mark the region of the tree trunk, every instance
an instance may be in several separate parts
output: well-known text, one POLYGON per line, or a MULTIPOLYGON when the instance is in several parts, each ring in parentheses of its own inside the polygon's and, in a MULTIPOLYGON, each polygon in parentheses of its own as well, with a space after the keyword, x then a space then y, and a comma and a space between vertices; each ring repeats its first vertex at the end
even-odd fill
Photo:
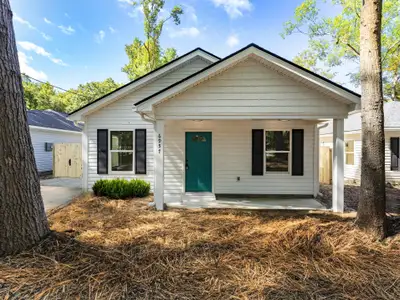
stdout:
POLYGON ((361 192, 356 223, 362 228, 372 233, 377 237, 383 239, 387 234, 385 208, 386 197, 385 192, 385 178, 384 123, 382 81, 381 52, 381 32, 382 0, 364 0, 361 13, 360 44, 360 67, 362 98, 361 104, 362 110, 362 150, 361 173, 361 192))
POLYGON ((12 21, 12 13, 9 0, 0 0, 0 124, 0 256, 16 253, 34 245, 49 233, 49 229, 40 190, 40 185, 38 173, 35 164, 33 149, 29 132, 20 71, 12 21))

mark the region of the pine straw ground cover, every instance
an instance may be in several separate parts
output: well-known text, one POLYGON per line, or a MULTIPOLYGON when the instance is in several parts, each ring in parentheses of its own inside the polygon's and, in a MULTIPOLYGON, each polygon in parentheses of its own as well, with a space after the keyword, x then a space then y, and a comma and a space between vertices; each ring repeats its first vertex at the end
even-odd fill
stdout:
POLYGON ((374 242, 352 225, 352 219, 326 214, 298 214, 238 211, 232 210, 172 210, 165 212, 158 212, 147 206, 148 200, 121 200, 109 201, 87 195, 51 215, 50 220, 54 234, 30 251, 0 260, 0 297, 10 299, 221 299, 400 299, 400 236, 395 236, 383 242, 374 242))

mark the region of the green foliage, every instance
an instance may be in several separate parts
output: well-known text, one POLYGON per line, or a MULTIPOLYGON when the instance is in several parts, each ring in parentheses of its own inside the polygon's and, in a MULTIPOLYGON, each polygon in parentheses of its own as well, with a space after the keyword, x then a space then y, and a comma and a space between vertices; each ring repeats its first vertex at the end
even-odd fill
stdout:
POLYGON ((61 112, 65 110, 66 106, 59 98, 60 94, 48 83, 36 83, 32 81, 27 77, 23 76, 23 81, 24 97, 27 109, 34 109, 41 110, 50 109, 61 112))
POLYGON ((137 197, 140 198, 148 196, 150 192, 150 184, 144 180, 138 179, 133 179, 129 181, 125 179, 116 178, 118 179, 101 179, 95 182, 92 188, 95 195, 112 199, 122 199, 133 198, 137 197))
POLYGON ((145 42, 136 37, 133 42, 134 43, 125 46, 125 51, 128 57, 129 61, 122 69, 128 76, 129 80, 133 80, 144 75, 170 61, 177 57, 176 50, 172 48, 170 48, 163 50, 160 45, 160 39, 165 23, 171 19, 175 25, 180 25, 180 17, 183 13, 181 6, 175 6, 166 17, 162 17, 161 13, 165 5, 165 0, 141 0, 141 1, 132 2, 134 6, 141 6, 144 16, 144 28, 145 42))
POLYGON ((121 86, 121 84, 116 82, 111 78, 107 78, 106 80, 97 82, 89 82, 85 84, 81 84, 75 89, 71 89, 59 95, 62 101, 66 106, 66 111, 69 112, 73 111, 113 91, 121 86))
MULTIPOLYGON (((293 61, 313 71, 329 78, 335 78, 335 68, 350 63, 359 64, 360 34, 360 17, 362 0, 304 0, 296 9, 292 20, 285 23, 282 36, 286 37, 295 33, 307 35, 309 39, 308 49, 299 53, 293 61), (332 11, 340 9, 338 14, 329 17, 321 15, 320 5, 332 6, 332 11)), ((400 0, 383 0, 382 38, 382 63, 385 97, 400 101, 400 0)), ((350 80, 354 85, 359 85, 359 72, 358 68, 348 74, 350 80)))
POLYGON ((34 109, 41 110, 50 109, 61 112, 70 112, 79 108, 116 89, 121 86, 120 84, 115 82, 111 77, 101 82, 91 82, 79 85, 77 89, 71 89, 66 92, 57 91, 48 82, 44 83, 35 83, 25 76, 23 76, 24 97, 27 108, 31 110, 34 109))

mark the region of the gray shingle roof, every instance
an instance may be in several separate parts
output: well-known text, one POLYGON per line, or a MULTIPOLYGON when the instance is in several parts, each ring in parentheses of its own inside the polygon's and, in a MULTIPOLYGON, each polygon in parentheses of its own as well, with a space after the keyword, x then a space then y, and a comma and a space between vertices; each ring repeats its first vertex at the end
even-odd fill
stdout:
MULTIPOLYGON (((384 110, 385 128, 400 128, 400 101, 394 101, 392 102, 386 102, 384 105, 384 110)), ((357 131, 361 130, 361 112, 357 112, 350 115, 344 122, 344 126, 345 132, 357 131)), ((328 126, 320 130, 320 134, 332 134, 333 130, 332 121, 330 121, 328 126)))
POLYGON ((29 126, 35 126, 56 129, 74 131, 79 132, 83 130, 79 127, 74 125, 74 122, 67 119, 68 115, 69 114, 54 111, 52 110, 27 110, 28 122, 29 126))

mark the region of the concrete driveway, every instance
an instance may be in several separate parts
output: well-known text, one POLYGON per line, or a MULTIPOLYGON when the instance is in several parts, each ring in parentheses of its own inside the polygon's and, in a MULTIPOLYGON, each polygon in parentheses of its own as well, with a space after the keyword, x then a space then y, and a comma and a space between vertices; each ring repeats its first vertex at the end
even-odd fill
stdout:
POLYGON ((40 180, 42 197, 44 202, 45 209, 48 210, 66 204, 81 193, 81 178, 54 178, 51 179, 40 180))

